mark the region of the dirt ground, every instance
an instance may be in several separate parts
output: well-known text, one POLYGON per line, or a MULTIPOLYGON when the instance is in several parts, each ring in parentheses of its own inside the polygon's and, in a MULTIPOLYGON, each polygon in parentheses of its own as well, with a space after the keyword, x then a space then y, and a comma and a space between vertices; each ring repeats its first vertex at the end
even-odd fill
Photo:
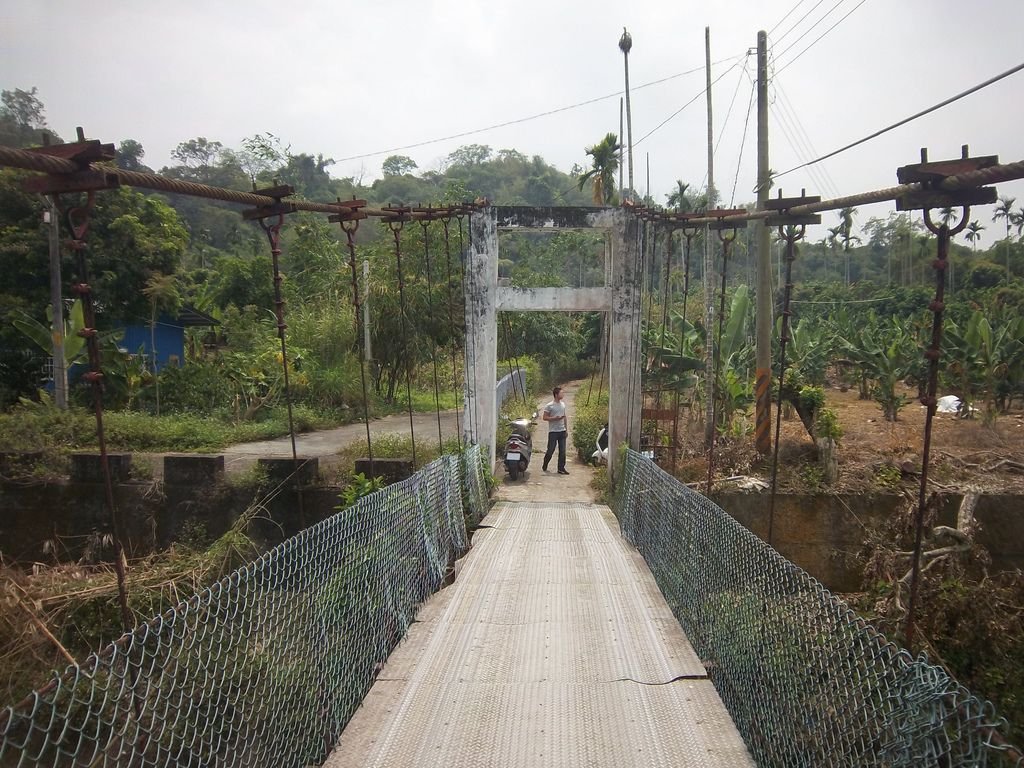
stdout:
MULTIPOLYGON (((925 408, 918 403, 915 390, 906 389, 907 403, 896 422, 885 422, 880 406, 872 400, 859 400, 857 390, 825 389, 827 405, 836 410, 843 435, 839 444, 839 481, 826 490, 843 493, 904 490, 919 484, 924 438, 925 408)), ((933 424, 929 485, 938 490, 953 491, 968 488, 994 493, 1024 493, 1024 412, 1016 410, 998 416, 994 425, 985 427, 981 418, 962 419, 953 414, 936 414, 933 424)), ((796 414, 783 419, 779 455, 778 485, 781 491, 824 490, 817 464, 817 451, 796 414)), ((750 475, 770 480, 771 460, 759 457, 752 447, 753 434, 719 438, 715 476, 750 475)), ((680 441, 683 454, 677 474, 685 481, 702 480, 707 468, 696 423, 680 441)))

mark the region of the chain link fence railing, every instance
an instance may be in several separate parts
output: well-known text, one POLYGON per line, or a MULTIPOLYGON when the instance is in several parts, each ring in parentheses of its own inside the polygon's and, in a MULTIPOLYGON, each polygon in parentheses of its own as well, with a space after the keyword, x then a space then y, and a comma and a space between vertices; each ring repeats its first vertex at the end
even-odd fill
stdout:
POLYGON ((615 507, 624 536, 642 553, 759 766, 866 766, 891 767, 1018 765, 1012 748, 1003 743, 998 731, 1005 725, 988 702, 978 699, 940 668, 893 645, 808 574, 792 564, 703 496, 687 488, 640 454, 629 451, 615 507))
POLYGON ((125 635, 81 665, 69 667, 18 705, 0 710, 0 766, 190 766, 208 768, 215 766, 310 766, 322 763, 389 655, 413 620, 419 605, 442 584, 453 563, 468 547, 466 521, 478 522, 486 510, 487 492, 478 448, 472 445, 460 456, 443 456, 413 476, 358 501, 355 505, 287 541, 183 603, 125 635))

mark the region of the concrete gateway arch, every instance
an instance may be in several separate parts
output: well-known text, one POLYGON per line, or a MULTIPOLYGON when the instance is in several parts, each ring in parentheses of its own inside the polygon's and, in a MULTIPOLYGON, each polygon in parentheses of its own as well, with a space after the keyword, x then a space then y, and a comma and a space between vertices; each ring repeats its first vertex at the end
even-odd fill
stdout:
POLYGON ((614 449, 624 443, 635 449, 639 444, 641 408, 639 315, 640 305, 637 218, 620 208, 543 207, 491 207, 473 213, 470 218, 470 241, 464 267, 466 298, 466 372, 464 433, 467 441, 479 443, 494 467, 497 418, 495 384, 497 377, 497 311, 604 311, 610 327, 608 354, 609 376, 609 445, 614 449), (578 288, 554 287, 524 289, 498 285, 499 231, 536 231, 550 233, 563 229, 602 231, 606 233, 605 280, 604 287, 578 288))

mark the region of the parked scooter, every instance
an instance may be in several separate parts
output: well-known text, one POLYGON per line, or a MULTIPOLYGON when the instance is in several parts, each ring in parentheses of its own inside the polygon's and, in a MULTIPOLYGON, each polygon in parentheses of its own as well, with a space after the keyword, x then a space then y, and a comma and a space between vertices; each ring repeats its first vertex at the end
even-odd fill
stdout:
POLYGON ((596 449, 590 458, 598 464, 602 462, 607 463, 608 459, 608 446, 609 442, 608 431, 608 425, 604 424, 599 432, 595 443, 596 449))
MULTIPOLYGON (((532 451, 532 439, 530 435, 530 427, 537 423, 533 420, 524 418, 515 420, 509 420, 512 430, 505 444, 504 457, 504 464, 511 480, 517 480, 520 473, 525 472, 529 464, 532 451)), ((531 418, 536 419, 536 411, 531 418)))

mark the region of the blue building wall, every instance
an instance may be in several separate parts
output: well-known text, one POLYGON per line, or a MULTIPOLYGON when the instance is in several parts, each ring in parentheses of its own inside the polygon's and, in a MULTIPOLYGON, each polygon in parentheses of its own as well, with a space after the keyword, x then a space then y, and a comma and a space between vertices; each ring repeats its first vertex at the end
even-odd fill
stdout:
MULTIPOLYGON (((174 319, 162 316, 158 320, 155 328, 156 366, 158 371, 169 364, 173 364, 180 368, 184 363, 184 328, 174 324, 174 319)), ((127 325, 124 330, 124 336, 119 346, 131 354, 138 354, 140 349, 148 360, 152 355, 150 325, 127 325)))

